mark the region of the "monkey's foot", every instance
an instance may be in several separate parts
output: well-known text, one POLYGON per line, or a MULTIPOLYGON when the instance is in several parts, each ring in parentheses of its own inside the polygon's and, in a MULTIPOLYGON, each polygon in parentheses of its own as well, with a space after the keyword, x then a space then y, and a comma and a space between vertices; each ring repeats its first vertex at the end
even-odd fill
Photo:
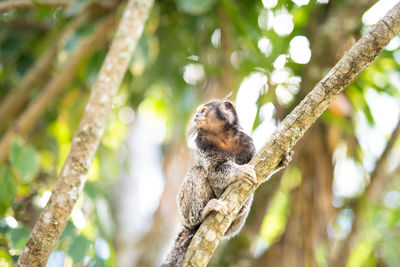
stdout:
POLYGON ((249 164, 243 164, 245 165, 240 165, 240 169, 241 173, 238 175, 242 175, 244 179, 248 183, 252 184, 256 184, 258 182, 255 170, 254 171, 254 166, 249 164))
POLYGON ((279 169, 287 167, 292 160, 292 157, 294 152, 292 149, 291 151, 283 155, 282 159, 278 166, 279 169))
POLYGON ((222 214, 222 215, 226 215, 228 213, 228 209, 227 202, 223 201, 224 200, 217 199, 213 198, 215 199, 211 199, 206 205, 202 212, 202 214, 201 216, 203 221, 211 211, 216 211, 222 214))

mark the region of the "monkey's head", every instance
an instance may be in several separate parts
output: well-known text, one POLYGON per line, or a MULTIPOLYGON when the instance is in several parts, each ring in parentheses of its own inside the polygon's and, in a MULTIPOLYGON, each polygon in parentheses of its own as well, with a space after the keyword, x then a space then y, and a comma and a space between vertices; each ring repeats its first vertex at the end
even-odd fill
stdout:
POLYGON ((207 103, 199 106, 194 117, 194 122, 198 131, 203 131, 208 132, 219 133, 229 128, 238 124, 238 117, 235 109, 232 103, 228 101, 212 100, 207 103))

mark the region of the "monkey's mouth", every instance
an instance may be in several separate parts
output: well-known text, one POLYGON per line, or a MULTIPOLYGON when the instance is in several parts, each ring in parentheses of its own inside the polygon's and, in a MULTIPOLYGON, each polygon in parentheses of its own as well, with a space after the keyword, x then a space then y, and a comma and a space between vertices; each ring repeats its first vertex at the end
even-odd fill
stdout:
POLYGON ((195 116, 194 121, 196 126, 199 128, 203 127, 206 123, 206 121, 203 117, 199 117, 195 116))

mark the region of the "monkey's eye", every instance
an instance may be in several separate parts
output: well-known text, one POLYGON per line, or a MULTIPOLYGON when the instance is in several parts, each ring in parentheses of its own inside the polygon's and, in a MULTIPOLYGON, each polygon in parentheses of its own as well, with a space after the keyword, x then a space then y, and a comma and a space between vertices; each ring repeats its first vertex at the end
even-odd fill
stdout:
POLYGON ((198 111, 200 113, 204 113, 207 109, 207 107, 203 107, 205 106, 201 107, 200 107, 198 111))

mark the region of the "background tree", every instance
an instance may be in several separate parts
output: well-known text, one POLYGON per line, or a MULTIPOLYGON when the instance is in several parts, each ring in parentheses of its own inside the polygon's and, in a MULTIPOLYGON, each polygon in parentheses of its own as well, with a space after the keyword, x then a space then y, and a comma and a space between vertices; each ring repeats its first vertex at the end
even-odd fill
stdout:
MULTIPOLYGON (((285 1, 200 1, 169 0, 156 2, 117 96, 96 156, 89 171, 88 180, 55 251, 51 255, 49 264, 60 262, 79 266, 93 263, 97 266, 158 266, 177 232, 175 196, 186 169, 194 155, 187 148, 185 133, 195 107, 211 97, 222 97, 232 90, 244 129, 252 133, 259 149, 282 119, 326 73, 352 44, 397 1, 379 1, 374 7, 375 1, 285 1)), ((349 233, 355 230, 358 234, 347 250, 351 266, 395 266, 398 261, 398 220, 400 201, 398 188, 399 142, 395 141, 387 157, 385 171, 377 186, 369 182, 375 167, 399 119, 400 60, 400 37, 395 37, 388 47, 366 71, 332 105, 295 148, 295 159, 289 168, 259 189, 250 216, 242 233, 231 241, 222 243, 212 260, 210 266, 264 266, 278 261, 289 266, 292 262, 323 266, 336 259, 349 233), (358 198, 370 186, 376 189, 371 200, 358 202, 358 198), (355 215, 361 223, 351 227, 355 215), (358 211, 352 212, 355 206, 364 206, 358 211)), ((0 168, 0 262, 10 264, 17 259, 38 216, 45 204, 68 151, 96 77, 108 49, 99 42, 99 48, 87 50, 74 68, 75 74, 61 86, 66 87, 43 107, 43 112, 26 133, 15 136, 0 168)), ((0 113, 1 139, 10 131, 27 108, 65 68, 82 42, 96 31, 98 23, 113 10, 120 1, 73 1, 55 6, 37 1, 33 4, 3 7, 10 1, 0 1, 0 111, 9 103, 11 96, 26 88, 21 101, 9 106, 20 107, 18 112, 0 113)))

